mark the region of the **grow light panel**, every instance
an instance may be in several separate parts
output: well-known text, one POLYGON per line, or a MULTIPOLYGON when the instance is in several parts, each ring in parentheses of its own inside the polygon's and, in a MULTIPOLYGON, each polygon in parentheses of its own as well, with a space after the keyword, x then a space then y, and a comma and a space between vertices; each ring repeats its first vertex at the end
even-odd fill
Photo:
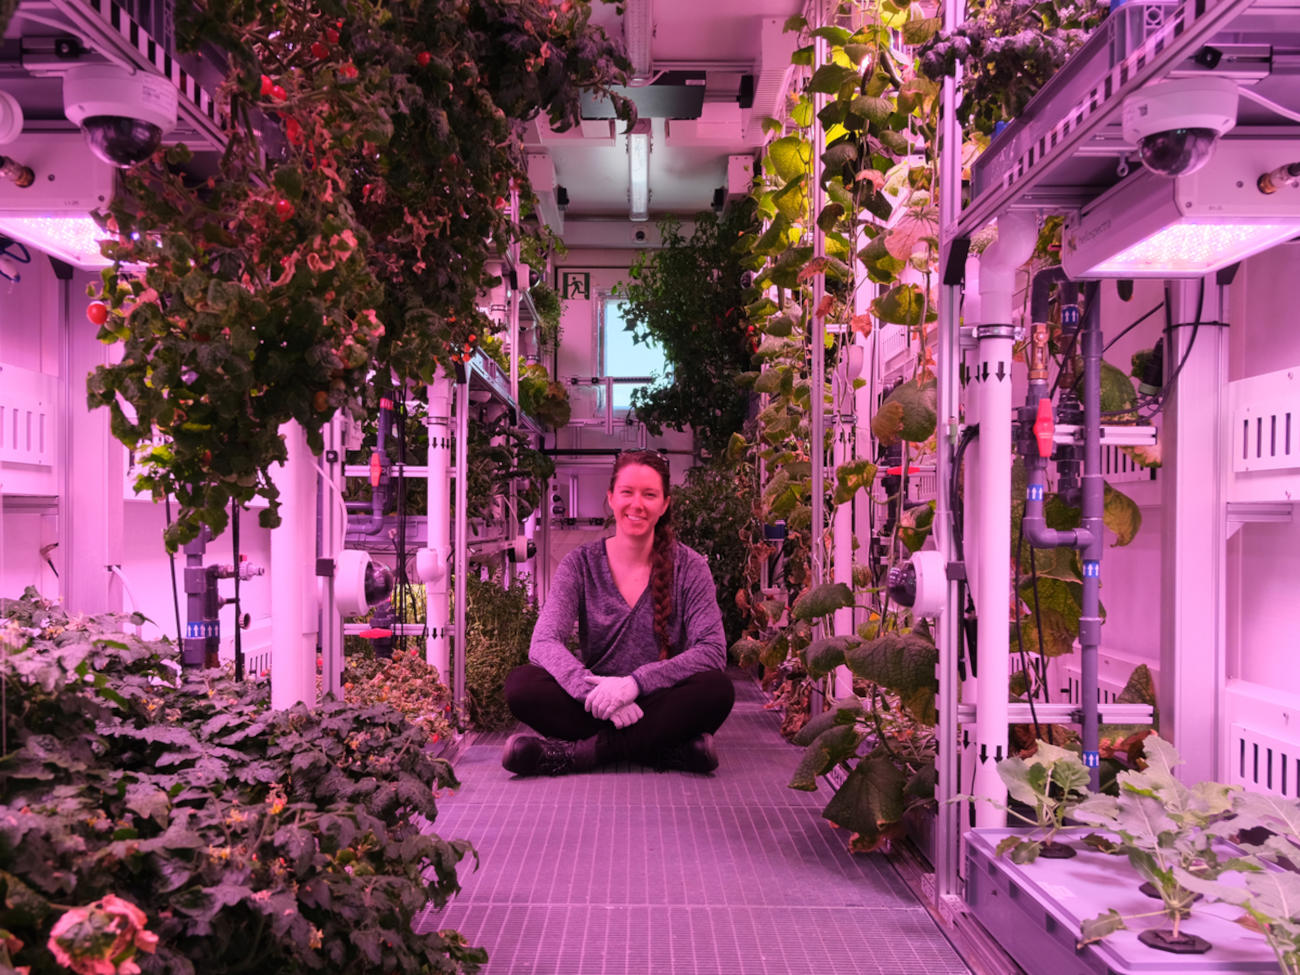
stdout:
POLYGON ((96 269, 110 266, 113 262, 101 255, 99 242, 107 237, 105 233, 90 216, 0 216, 0 232, 67 263, 83 269, 96 269))
POLYGON ((641 120, 628 136, 629 182, 629 218, 634 221, 644 221, 648 219, 650 134, 648 124, 642 125, 646 120, 641 120))
POLYGON ((1161 177, 1143 170, 1131 175, 1065 222, 1062 244, 1062 266, 1073 279, 1120 277, 1125 278, 1199 276, 1243 259, 1300 234, 1300 193, 1263 194, 1255 184, 1259 175, 1300 156, 1300 139, 1245 139, 1221 141, 1208 165, 1191 175, 1173 178, 1161 177))
POLYGON ((1199 276, 1259 252, 1300 232, 1295 224, 1253 224, 1183 221, 1168 226, 1149 237, 1094 265, 1092 276, 1138 277, 1154 273, 1163 276, 1199 276))
POLYGON ((5 155, 32 169, 35 176, 32 186, 24 187, 0 180, 0 232, 66 262, 85 269, 105 267, 112 263, 100 255, 99 241, 108 236, 89 215, 91 211, 106 206, 112 197, 116 175, 114 169, 92 155, 78 132, 35 132, 25 134, 5 147, 5 155))

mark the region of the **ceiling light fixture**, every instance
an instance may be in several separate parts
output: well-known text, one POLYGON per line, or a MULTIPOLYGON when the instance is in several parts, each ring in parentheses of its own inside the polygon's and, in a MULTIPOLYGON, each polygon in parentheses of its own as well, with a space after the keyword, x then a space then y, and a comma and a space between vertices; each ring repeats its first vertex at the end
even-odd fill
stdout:
POLYGON ((637 121, 627 138, 627 148, 629 171, 629 218, 633 221, 647 221, 649 216, 649 162, 651 135, 649 118, 637 121))
POLYGON ((1295 140, 1222 139, 1210 160, 1194 173, 1168 178, 1140 169, 1078 212, 1066 217, 1062 241, 1062 266, 1071 278, 1194 277, 1218 270, 1300 234, 1300 194, 1265 194, 1257 187, 1258 177, 1296 158, 1295 140))

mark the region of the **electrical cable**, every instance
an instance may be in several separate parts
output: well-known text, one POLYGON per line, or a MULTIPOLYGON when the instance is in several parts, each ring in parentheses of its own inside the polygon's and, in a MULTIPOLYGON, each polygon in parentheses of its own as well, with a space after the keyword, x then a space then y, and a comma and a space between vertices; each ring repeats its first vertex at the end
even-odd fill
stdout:
MULTIPOLYGON (((173 599, 177 631, 177 647, 179 652, 183 647, 183 635, 179 602, 178 584, 176 571, 175 552, 169 552, 170 569, 173 599)), ((168 528, 172 526, 171 501, 169 493, 165 497, 165 509, 166 523, 168 528)))
MULTIPOLYGON (((1031 678, 1031 670, 1023 640, 1019 607, 1019 595, 1017 586, 1016 598, 1017 602, 1015 625, 1017 645, 1026 682, 1026 695, 1029 705, 1036 740, 1042 740, 1041 726, 1037 717, 1034 699, 1034 687, 1031 678)), ((1023 551, 1024 534, 1023 530, 1024 514, 1022 513, 1017 533, 1016 559, 1017 575, 1017 584, 1020 563, 1023 551)), ((1036 626, 1041 639, 1041 623, 1037 615, 1038 609, 1038 601, 1036 572, 1031 568, 1034 590, 1036 626)), ((1030 549, 1032 565, 1034 547, 1031 543, 1030 549)))
POLYGON ((1164 307, 1165 303, 1162 301, 1131 323, 1107 343, 1102 350, 1103 354, 1113 346, 1118 340, 1122 338, 1148 318, 1164 307))
POLYGON ((1300 113, 1292 110, 1246 87, 1238 85, 1238 94, 1292 121, 1300 122, 1300 113))

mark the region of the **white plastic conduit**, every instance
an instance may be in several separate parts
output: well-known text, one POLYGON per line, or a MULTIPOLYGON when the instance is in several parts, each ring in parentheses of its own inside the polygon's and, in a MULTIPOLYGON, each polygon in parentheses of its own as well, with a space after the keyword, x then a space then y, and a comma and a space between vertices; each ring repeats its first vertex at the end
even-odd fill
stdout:
POLYGON ((279 428, 288 449, 285 465, 272 468, 272 478, 280 494, 282 524, 272 531, 270 540, 272 621, 271 705, 278 710, 287 709, 300 702, 314 706, 316 699, 316 639, 318 623, 315 574, 316 477, 315 460, 308 447, 304 429, 295 421, 290 421, 279 428))
POLYGON ((429 415, 427 422, 429 444, 428 467, 428 547, 427 564, 421 563, 421 578, 426 583, 427 621, 430 634, 426 647, 426 662, 437 670, 440 679, 445 683, 450 676, 450 621, 449 566, 451 555, 451 403, 453 387, 451 378, 440 367, 433 382, 428 389, 429 415))
POLYGON ((1012 213, 998 219, 998 240, 980 255, 980 323, 976 327, 978 354, 971 387, 978 402, 980 433, 974 447, 978 450, 977 532, 966 546, 967 561, 978 561, 979 586, 974 595, 978 617, 978 673, 976 702, 974 795, 979 799, 975 804, 977 826, 1004 826, 1006 792, 995 763, 1006 756, 1008 736, 1010 561, 1010 524, 1012 444, 1012 299, 1017 269, 1031 256, 1036 238, 1036 221, 1031 215, 1012 213))

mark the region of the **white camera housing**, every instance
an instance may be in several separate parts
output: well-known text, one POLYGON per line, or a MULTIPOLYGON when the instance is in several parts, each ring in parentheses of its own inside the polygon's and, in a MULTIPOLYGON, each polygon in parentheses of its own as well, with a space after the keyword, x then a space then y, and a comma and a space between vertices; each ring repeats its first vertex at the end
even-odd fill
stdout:
POLYGON ((73 66, 63 78, 64 111, 68 119, 80 127, 88 145, 95 155, 114 166, 126 167, 147 159, 161 144, 162 136, 177 125, 178 99, 177 89, 167 78, 140 70, 132 71, 111 63, 87 63, 73 66))
POLYGON ((1122 105, 1121 126, 1125 140, 1136 144, 1143 166, 1157 174, 1170 177, 1193 173, 1208 161, 1218 138, 1235 126, 1237 115, 1238 90, 1235 82, 1224 78, 1207 76, 1167 80, 1152 85, 1127 97, 1122 105))

